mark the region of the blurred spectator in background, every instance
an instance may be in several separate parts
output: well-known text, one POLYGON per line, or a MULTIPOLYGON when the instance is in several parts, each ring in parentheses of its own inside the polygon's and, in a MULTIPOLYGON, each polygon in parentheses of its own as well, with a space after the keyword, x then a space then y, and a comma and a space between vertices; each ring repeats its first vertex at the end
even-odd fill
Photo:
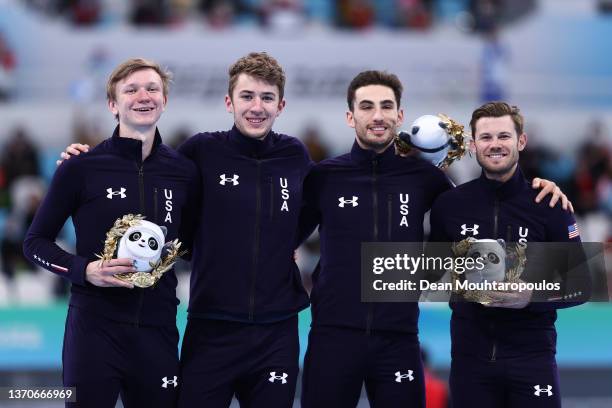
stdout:
POLYGON ((442 380, 433 372, 429 362, 429 357, 427 352, 424 347, 421 347, 421 357, 423 364, 425 380, 426 398, 426 402, 425 406, 428 408, 445 408, 449 407, 449 394, 447 382, 442 380))
POLYGON ((12 207, 9 193, 13 183, 23 176, 39 176, 40 174, 38 150, 31 140, 24 128, 18 127, 12 133, 2 148, 2 152, 0 156, 0 207, 12 207))
POLYGON ((304 27, 306 20, 305 10, 301 0, 264 0, 260 11, 262 25, 263 27, 276 32, 280 32, 288 34, 298 32, 304 27))
POLYGON ((369 28, 374 24, 375 18, 374 6, 372 0, 340 0, 336 2, 337 12, 337 25, 342 28, 361 29, 369 28))
POLYGON ((135 25, 165 25, 168 21, 169 11, 165 0, 132 0, 132 9, 130 15, 130 22, 135 25))
POLYGON ((312 160, 317 163, 329 157, 329 151, 323 140, 323 138, 318 127, 313 125, 309 125, 304 129, 300 138, 304 144, 312 160))
POLYGON ((35 267, 31 263, 27 261, 23 254, 22 247, 23 241, 28 228, 31 223, 44 195, 45 191, 44 183, 40 177, 21 175, 11 184, 10 191, 11 200, 13 204, 3 228, 2 241, 0 245, 0 257, 2 264, 2 271, 6 275, 9 285, 12 284, 18 265, 20 270, 24 270, 35 271, 35 267))
POLYGON ((396 10, 397 26, 407 28, 423 30, 429 28, 432 24, 433 19, 432 10, 432 0, 396 0, 396 10))
POLYGON ((68 21, 77 26, 89 26, 97 24, 100 20, 102 13, 102 0, 57 0, 57 11, 67 17, 68 21))
POLYGON ((603 123, 598 120, 594 120, 587 127, 587 132, 583 139, 585 140, 578 150, 577 165, 575 176, 575 183, 577 191, 577 199, 574 201, 576 210, 578 214, 583 214, 597 210, 601 206, 599 191, 606 191, 605 185, 609 185, 610 179, 610 161, 612 156, 609 143, 609 134, 607 129, 603 123))
POLYGON ((209 27, 215 29, 223 29, 228 27, 235 23, 238 18, 248 12, 250 11, 244 3, 240 0, 200 0, 199 2, 198 9, 202 12, 209 27))
POLYGON ((13 52, 3 34, 0 31, 0 103, 9 100, 11 96, 13 88, 13 74, 16 64, 16 60, 14 52, 13 52))
POLYGON ((472 0, 470 4, 470 8, 473 19, 473 29, 478 32, 489 33, 496 30, 498 26, 499 20, 502 14, 502 5, 500 0, 472 0))
POLYGON ((509 48, 500 40, 497 29, 492 27, 489 31, 484 34, 484 40, 481 57, 480 66, 480 99, 482 103, 502 100, 506 100, 508 96, 510 64, 511 61, 509 48))

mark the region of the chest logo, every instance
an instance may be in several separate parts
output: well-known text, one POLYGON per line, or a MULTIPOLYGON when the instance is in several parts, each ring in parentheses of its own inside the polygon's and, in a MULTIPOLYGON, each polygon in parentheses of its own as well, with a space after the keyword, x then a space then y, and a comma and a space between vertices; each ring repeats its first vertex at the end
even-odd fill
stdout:
POLYGON ((543 388, 539 385, 534 385, 534 395, 539 397, 543 394, 541 393, 546 393, 546 396, 551 397, 553 394, 552 389, 552 385, 548 384, 545 388, 543 388))
POLYGON ((403 379, 408 379, 408 381, 414 381, 413 370, 409 370, 405 373, 407 374, 403 374, 399 371, 398 370, 395 374, 395 382, 401 383, 403 379))
POLYGON ((107 188, 106 190, 107 194, 106 197, 109 199, 113 199, 114 196, 118 196, 123 199, 127 197, 126 192, 126 188, 122 187, 119 190, 115 191, 111 188, 107 188))
POLYGON ((474 224, 473 226, 468 228, 466 224, 462 224, 461 227, 462 229, 460 233, 464 236, 469 232, 473 236, 479 235, 478 234, 479 224, 474 224))
POLYGON ((238 179, 239 179, 239 175, 233 174, 233 177, 226 177, 226 174, 221 174, 219 184, 225 186, 226 184, 231 182, 232 185, 235 186, 239 184, 238 179))
POLYGON ((289 197, 288 183, 287 178, 279 178, 279 181, 281 189, 281 197, 283 201, 281 208, 281 211, 284 211, 289 212, 288 201, 289 197))
POLYGON ((344 208, 346 204, 350 204, 353 208, 354 207, 358 206, 358 197, 353 195, 351 200, 346 200, 344 196, 341 197, 339 197, 339 202, 338 207, 343 208, 344 208))

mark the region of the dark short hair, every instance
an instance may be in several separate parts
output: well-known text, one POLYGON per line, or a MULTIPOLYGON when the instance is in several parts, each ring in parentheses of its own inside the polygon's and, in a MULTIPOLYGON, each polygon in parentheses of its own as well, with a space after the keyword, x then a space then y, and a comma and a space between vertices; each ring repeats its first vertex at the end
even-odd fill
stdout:
POLYGON ((278 86, 279 95, 279 101, 283 99, 285 82, 285 74, 282 68, 276 59, 264 52, 253 52, 239 59, 229 67, 229 76, 228 95, 231 97, 237 81, 240 74, 244 73, 269 84, 278 86))
POLYGON ((359 88, 371 85, 380 85, 388 87, 392 89, 394 93, 397 107, 399 108, 403 89, 401 82, 395 74, 392 74, 385 71, 369 70, 359 73, 351 82, 347 91, 347 102, 349 110, 352 112, 354 108, 355 91, 359 88))
POLYGON ((517 106, 512 106, 505 102, 497 101, 485 103, 474 111, 471 118, 470 123, 473 139, 475 136, 476 131, 475 127, 476 123, 480 118, 489 117, 502 117, 507 115, 510 116, 514 124, 517 135, 521 135, 523 131, 524 120, 517 106))

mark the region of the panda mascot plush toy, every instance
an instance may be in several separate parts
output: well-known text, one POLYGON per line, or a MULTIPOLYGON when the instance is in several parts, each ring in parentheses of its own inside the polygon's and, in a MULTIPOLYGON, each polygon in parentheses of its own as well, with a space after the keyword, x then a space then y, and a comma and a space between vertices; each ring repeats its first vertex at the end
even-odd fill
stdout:
POLYGON ((155 266, 161 257, 164 249, 165 238, 167 233, 166 227, 161 227, 151 222, 144 220, 140 220, 138 224, 129 228, 121 238, 119 244, 117 252, 117 258, 130 258, 134 259, 136 268, 138 272, 150 272, 155 266))
POLYGON ((473 283, 480 283, 485 281, 492 282, 504 282, 506 273, 506 246, 503 239, 494 240, 492 239, 483 239, 473 241, 470 246, 467 255, 468 258, 481 258, 485 268, 481 270, 475 268, 465 273, 465 279, 473 283))

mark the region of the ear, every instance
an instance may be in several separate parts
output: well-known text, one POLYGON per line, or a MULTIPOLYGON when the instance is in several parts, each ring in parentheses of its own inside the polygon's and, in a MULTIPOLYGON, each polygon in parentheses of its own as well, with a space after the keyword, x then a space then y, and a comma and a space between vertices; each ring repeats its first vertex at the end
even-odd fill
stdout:
POLYGON ((160 226, 160 228, 162 231, 164 235, 164 239, 167 235, 167 231, 168 231, 166 226, 160 226))
POLYGON ((523 151, 525 148, 527 144, 527 135, 526 133, 522 133, 518 138, 518 151, 523 151))
POLYGON ((230 96, 229 95, 225 95, 225 102, 226 110, 227 112, 232 113, 234 112, 233 104, 230 96))
POLYGON ((351 112, 350 110, 346 112, 346 117, 347 125, 352 128, 355 128, 355 124, 353 112, 351 112))
POLYGON ((166 106, 168 101, 168 99, 167 95, 164 95, 163 100, 162 111, 165 111, 166 106))
POLYGON ((469 140, 469 151, 473 154, 477 153, 476 152, 476 149, 474 137, 469 140))
POLYGON ((276 114, 276 116, 277 118, 284 109, 286 105, 286 101, 284 98, 279 102, 278 106, 278 110, 276 114))
POLYGON ((108 107, 111 112, 114 116, 117 116, 119 112, 117 108, 117 104, 115 100, 109 100, 108 103, 108 107))
POLYGON ((404 118, 404 112, 402 108, 399 108, 398 110, 398 114, 397 127, 399 128, 402 126, 404 118))

